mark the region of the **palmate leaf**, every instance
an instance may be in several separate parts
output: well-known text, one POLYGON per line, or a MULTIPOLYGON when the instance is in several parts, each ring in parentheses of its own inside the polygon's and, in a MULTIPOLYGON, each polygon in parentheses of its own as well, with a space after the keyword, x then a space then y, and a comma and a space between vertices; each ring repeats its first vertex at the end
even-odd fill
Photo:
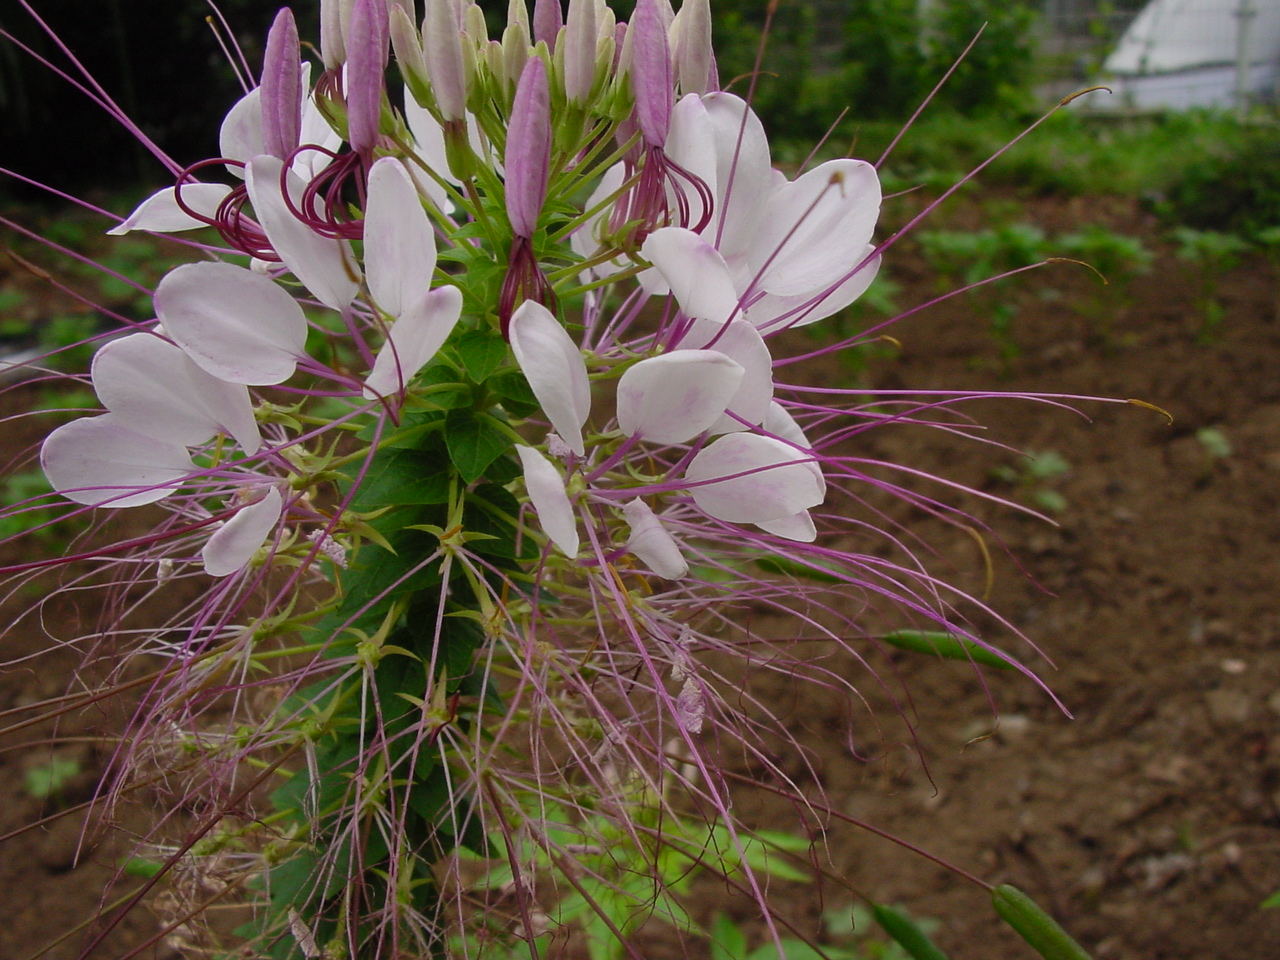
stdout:
POLYGON ((489 414, 459 408, 449 412, 445 424, 445 438, 450 458, 465 483, 470 483, 480 478, 488 466, 505 451, 514 445, 512 440, 489 414))

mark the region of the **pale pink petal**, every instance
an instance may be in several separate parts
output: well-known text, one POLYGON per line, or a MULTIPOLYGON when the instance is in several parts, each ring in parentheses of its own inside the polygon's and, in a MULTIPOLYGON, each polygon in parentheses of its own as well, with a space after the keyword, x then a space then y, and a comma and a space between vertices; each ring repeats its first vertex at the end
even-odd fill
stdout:
POLYGON ((817 536, 816 527, 809 512, 805 510, 791 516, 776 520, 760 522, 756 525, 772 534, 787 539, 799 542, 813 542, 817 536))
POLYGON ((768 432, 806 452, 812 452, 812 447, 802 429, 785 407, 775 401, 771 403, 762 425, 763 429, 768 432))
POLYGON ((430 290, 436 264, 436 246, 433 228, 412 181, 399 159, 384 157, 373 164, 369 174, 365 221, 364 263, 369 290, 380 309, 396 317, 423 299, 430 290))
POLYGON ((250 455, 259 449, 261 441, 247 387, 214 377, 191 361, 180 348, 157 336, 139 332, 107 343, 95 355, 92 365, 92 381, 100 402, 126 427, 167 442, 188 446, 200 445, 219 433, 230 434, 250 455))
POLYGON ((260 94, 261 88, 255 87, 237 102, 226 115, 220 129, 219 146, 221 158, 240 162, 225 164, 227 170, 237 177, 244 178, 247 164, 255 157, 265 152, 260 94))
POLYGON ((690 493, 698 506, 712 517, 730 522, 758 524, 790 517, 822 502, 825 493, 816 465, 806 461, 805 455, 783 441, 756 434, 734 433, 717 439, 694 457, 686 471, 686 480, 691 482, 690 493))
MULTIPOLYGON (((689 226, 697 224, 709 213, 713 213, 717 182, 717 160, 714 140, 709 134, 710 121, 701 97, 691 93, 681 98, 675 105, 664 151, 668 159, 685 171, 701 180, 707 189, 712 202, 712 209, 708 210, 693 187, 681 175, 668 179, 667 192, 673 210, 678 209, 673 191, 680 190, 689 206, 689 226)), ((703 233, 710 239, 714 240, 714 233, 703 233)))
POLYGON ((101 416, 78 419, 57 428, 45 439, 40 456, 41 466, 50 483, 57 492, 78 503, 116 508, 153 503, 170 495, 195 468, 185 447, 130 430, 110 413, 101 416))
POLYGON ((739 299, 728 265, 718 251, 700 235, 680 227, 665 227, 652 232, 641 247, 642 256, 654 266, 666 281, 685 314, 692 317, 721 321, 727 320, 736 310, 739 299))
POLYGON ((242 508, 211 535, 201 552, 205 572, 214 577, 223 577, 239 571, 249 563, 280 520, 284 502, 277 487, 269 487, 261 499, 242 508))
MULTIPOLYGON (((186 213, 176 200, 176 187, 168 187, 159 191, 146 199, 121 223, 107 232, 108 235, 118 236, 137 230, 162 233, 187 231, 208 225, 186 213)), ((188 183, 181 188, 182 202, 189 208, 211 219, 215 216, 220 204, 231 191, 231 187, 223 184, 205 183, 188 183)))
POLYGON ((525 445, 517 445, 516 450, 522 462, 526 489, 543 531, 566 556, 572 558, 577 555, 580 541, 571 504, 568 497, 564 481, 556 467, 538 451, 525 445))
POLYGON ((310 62, 304 61, 301 66, 301 87, 303 93, 302 117, 300 141, 304 147, 310 145, 325 148, 321 150, 303 149, 297 153, 290 169, 303 180, 308 182, 332 162, 332 155, 338 151, 343 141, 342 136, 332 128, 328 120, 318 106, 314 97, 309 95, 311 66, 310 62))
POLYGON ((727 93, 713 93, 703 97, 711 134, 714 139, 717 162, 716 189, 716 215, 704 234, 713 240, 727 261, 743 255, 752 247, 761 223, 765 203, 774 190, 774 176, 767 137, 759 119, 741 98, 727 93))
POLYGON ((579 457, 586 454, 582 428, 590 412, 591 394, 587 371, 581 352, 568 333, 547 308, 534 301, 526 301, 513 313, 509 329, 510 344, 520 367, 553 428, 579 457))
POLYGON ((398 394, 415 374, 433 358, 452 332, 460 316, 463 300, 460 290, 453 286, 444 286, 428 293, 391 325, 387 341, 379 351, 371 372, 365 380, 364 397, 372 399, 398 394))
POLYGON ((746 316, 765 334, 771 335, 781 330, 802 326, 827 318, 848 306, 865 293, 877 275, 881 260, 879 256, 868 258, 876 248, 869 243, 861 254, 855 254, 847 269, 852 269, 867 261, 853 275, 825 293, 782 296, 767 294, 757 300, 753 297, 746 316))
MULTIPOLYGON (((281 194, 282 160, 262 154, 250 161, 246 182, 255 213, 273 248, 288 269, 325 305, 340 310, 350 305, 359 290, 359 271, 347 243, 320 235, 293 215, 281 194)), ((302 208, 301 197, 305 184, 291 171, 287 176, 290 196, 296 207, 302 208)))
POLYGON ((729 432, 747 429, 740 420, 727 416, 730 412, 750 424, 760 424, 767 414, 773 395, 772 360, 769 350, 758 330, 748 320, 738 317, 726 324, 707 320, 696 320, 679 342, 679 347, 712 350, 724 354, 742 367, 744 374, 737 391, 727 406, 727 413, 710 427, 714 432, 729 432))
POLYGON ((655 574, 666 579, 680 579, 688 573, 688 564, 682 554, 678 544, 649 506, 638 498, 623 505, 623 511, 630 529, 627 549, 639 559, 655 574))
POLYGON ((780 296, 814 294, 833 286, 866 256, 866 250, 880 212, 881 191, 875 168, 864 161, 842 159, 826 162, 778 190, 768 201, 759 234, 752 248, 752 267, 763 270, 758 285, 763 290, 780 296))
POLYGON ((627 369, 619 381, 617 392, 617 419, 622 432, 655 443, 683 443, 703 432, 719 419, 736 393, 743 378, 743 368, 723 353, 713 350, 681 349, 644 360, 627 369))
POLYGON ((256 272, 227 263, 211 262, 179 266, 162 279, 155 293, 155 308, 166 332, 200 367, 214 376, 233 383, 261 385, 281 383, 292 375, 298 359, 304 355, 307 322, 297 302, 278 284, 256 272))

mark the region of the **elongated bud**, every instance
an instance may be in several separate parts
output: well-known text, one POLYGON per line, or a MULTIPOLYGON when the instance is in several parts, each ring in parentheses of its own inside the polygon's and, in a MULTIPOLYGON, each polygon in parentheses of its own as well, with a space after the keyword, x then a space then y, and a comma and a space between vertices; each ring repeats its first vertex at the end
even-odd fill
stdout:
POLYGON ((277 15, 269 32, 265 53, 260 96, 261 100, 263 145, 266 152, 285 161, 298 146, 300 141, 302 99, 300 65, 300 48, 297 27, 290 8, 282 8, 277 15))
POLYGON ((712 27, 709 0, 684 0, 682 7, 676 15, 669 33, 675 79, 682 94, 692 93, 703 94, 710 92, 709 83, 713 66, 712 27))
POLYGON ((503 67, 500 75, 511 89, 517 84, 530 55, 531 50, 527 24, 512 22, 504 32, 502 41, 503 57, 503 67))
POLYGON ((639 0, 627 34, 631 52, 630 74, 635 95, 635 117, 645 141, 649 146, 660 147, 665 144, 674 102, 671 59, 666 27, 663 23, 657 0, 639 0))
POLYGON ((437 105, 443 120, 462 120, 466 114, 466 73, 463 59, 462 38, 455 9, 451 0, 427 0, 423 29, 424 50, 427 70, 437 105))
POLYGON ((504 158, 506 175, 506 207, 513 232, 520 237, 533 237, 546 196, 549 172, 551 137, 549 84, 545 65, 540 57, 528 59, 518 82, 512 109, 504 158))
POLYGON ((389 54, 389 26, 386 0, 355 0, 347 38, 348 63, 347 68, 348 140, 355 151, 364 155, 371 154, 377 139, 382 106, 385 71, 389 54))
POLYGON ((563 13, 560 0, 535 0, 533 19, 533 32, 534 42, 546 42, 548 49, 554 52, 557 37, 561 28, 564 24, 563 13))
POLYGON ((426 61, 421 42, 421 36, 413 22, 399 5, 391 7, 389 26, 392 48, 408 91, 419 106, 428 107, 434 103, 426 61))
POLYGON ((522 28, 526 37, 530 35, 530 23, 525 0, 509 0, 507 28, 518 26, 522 28))
POLYGON ((563 79, 566 97, 572 103, 583 104, 587 99, 594 83, 598 37, 595 0, 570 0, 563 47, 564 67, 563 79))
POLYGON ((345 35, 354 0, 321 0, 321 45, 322 59, 326 70, 334 70, 346 61, 345 35))

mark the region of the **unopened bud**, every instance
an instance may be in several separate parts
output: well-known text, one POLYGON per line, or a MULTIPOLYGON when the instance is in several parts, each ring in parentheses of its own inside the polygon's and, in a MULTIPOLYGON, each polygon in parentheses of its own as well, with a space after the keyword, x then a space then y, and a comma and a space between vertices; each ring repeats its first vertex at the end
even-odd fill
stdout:
POLYGON ((598 39, 595 0, 570 0, 567 21, 562 49, 564 61, 563 81, 566 97, 571 103, 582 104, 588 99, 595 79, 596 57, 598 39))
POLYGON ((355 151, 366 155, 372 152, 377 139, 380 124, 384 87, 385 71, 389 53, 389 27, 386 0, 355 0, 347 38, 348 63, 347 68, 348 140, 355 151))
POLYGON ((704 94, 709 92, 708 85, 712 70, 713 54, 711 38, 712 28, 709 0, 685 0, 675 17, 669 34, 675 78, 682 93, 704 94))
POLYGON ((533 35, 535 43, 544 41, 553 53, 561 27, 564 25, 563 12, 561 6, 561 0, 535 0, 533 19, 533 35))
POLYGON ((412 20, 402 7, 396 5, 391 8, 389 27, 392 47, 403 79, 415 101, 421 106, 426 107, 434 102, 420 35, 412 20))
POLYGON ((657 0, 639 0, 626 37, 631 49, 630 73, 635 97, 635 117, 645 141, 649 146, 660 147, 665 144, 674 102, 671 61, 666 28, 663 23, 657 0))
POLYGON ((430 82, 441 117, 445 120, 460 120, 465 117, 467 93, 466 74, 463 57, 462 35, 452 0, 427 0, 423 28, 424 52, 430 82))
POLYGON ((551 139, 550 96, 546 67, 541 58, 535 56, 528 60, 519 79, 512 108, 504 159, 506 176, 506 207, 511 225, 516 236, 530 238, 534 234, 546 196, 549 172, 551 139))
POLYGON ((300 65, 300 46, 296 24, 290 8, 283 8, 277 15, 269 32, 265 53, 260 97, 264 151, 282 160, 287 160, 300 143, 302 97, 300 65))

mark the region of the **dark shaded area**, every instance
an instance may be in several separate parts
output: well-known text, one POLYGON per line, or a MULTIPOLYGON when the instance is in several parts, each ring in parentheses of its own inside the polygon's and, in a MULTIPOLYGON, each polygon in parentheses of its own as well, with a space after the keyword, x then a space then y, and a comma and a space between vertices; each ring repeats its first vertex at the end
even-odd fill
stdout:
MULTIPOLYGON (((215 11, 202 0, 31 0, 30 6, 109 95, 159 147, 183 164, 216 155, 218 127, 227 109, 241 94, 241 87, 207 20, 215 11)), ((0 43, 0 112, 5 116, 6 134, 0 141, 0 166, 70 193, 156 182, 162 168, 134 136, 92 100, 38 60, 9 43, 0 43)), ((280 4, 274 0, 221 0, 219 7, 253 70, 258 70, 265 33, 280 4)), ((74 73, 75 67, 20 1, 14 0, 0 8, 0 28, 57 67, 74 73)), ((318 35, 318 1, 292 3, 304 37, 318 35)), ((43 193, 7 179, 0 189, 23 200, 38 199, 43 193)))

